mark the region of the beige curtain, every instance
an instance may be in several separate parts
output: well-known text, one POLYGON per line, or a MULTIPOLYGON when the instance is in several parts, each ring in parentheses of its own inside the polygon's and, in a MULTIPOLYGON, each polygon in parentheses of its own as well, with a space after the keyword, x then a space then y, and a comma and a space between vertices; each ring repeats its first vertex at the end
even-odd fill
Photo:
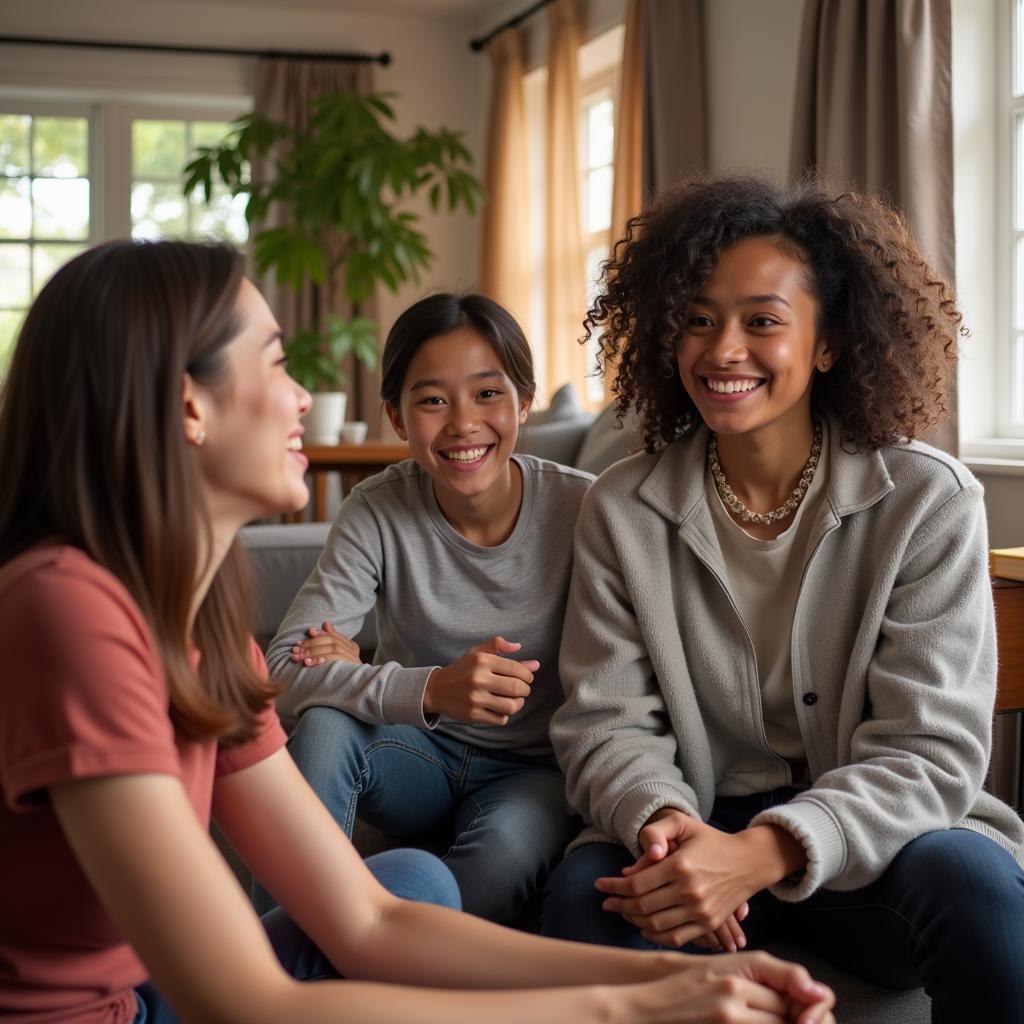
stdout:
POLYGON ((707 128, 706 123, 701 0, 642 0, 644 126, 643 131, 643 180, 645 188, 653 193, 672 185, 682 177, 705 171, 707 164, 707 128))
POLYGON ((615 147, 613 171, 612 244, 624 235, 626 221, 640 211, 643 197, 643 142, 644 82, 642 20, 644 0, 628 0, 626 12, 623 51, 620 73, 615 134, 615 147))
MULTIPOLYGON (((645 0, 628 0, 625 18, 625 28, 622 59, 620 69, 615 132, 615 147, 613 167, 613 181, 611 241, 613 251, 616 242, 625 235, 626 222, 641 210, 643 199, 644 72, 642 19, 645 0)), ((611 388, 616 376, 616 366, 610 365, 605 367, 604 382, 606 402, 613 397, 611 388)))
POLYGON ((481 289, 509 309, 525 328, 530 310, 530 267, 529 263, 527 134, 525 117, 523 40, 519 27, 511 27, 493 39, 487 49, 492 68, 492 80, 485 174, 487 200, 483 210, 482 272, 481 289))
MULTIPOLYGON (((254 107, 258 113, 300 129, 308 125, 313 102, 319 96, 334 92, 354 92, 365 94, 373 91, 373 69, 369 62, 302 61, 279 59, 262 59, 258 62, 254 107)), ((301 323, 306 323, 314 301, 320 302, 320 323, 332 312, 348 319, 353 311, 343 293, 335 297, 333 308, 329 308, 323 288, 316 292, 311 285, 297 293, 271 279, 261 282, 265 294, 281 325, 286 339, 301 323)), ((373 430, 379 420, 379 372, 368 370, 351 356, 344 368, 349 380, 346 419, 367 421, 373 430)), ((252 167, 254 176, 265 178, 273 173, 273 159, 268 159, 252 167)), ((372 297, 360 306, 362 315, 375 318, 375 303, 372 297)), ((282 224, 281 211, 271 211, 267 224, 282 224)))
MULTIPOLYGON (((848 0, 807 0, 802 34, 791 164, 793 176, 812 168, 840 185, 850 183, 861 191, 886 195, 905 212, 926 255, 942 276, 954 280, 953 169, 951 95, 951 0, 875 0, 859 3, 848 0)), ((949 451, 956 452, 955 396, 949 395, 950 418, 930 440, 949 451)))
POLYGON ((576 0, 555 0, 548 8, 550 36, 547 91, 547 126, 546 235, 545 239, 547 315, 547 381, 551 392, 568 381, 580 389, 589 370, 585 350, 579 343, 586 306, 585 266, 581 235, 580 176, 578 146, 581 105, 578 68, 580 37, 579 19, 576 0))

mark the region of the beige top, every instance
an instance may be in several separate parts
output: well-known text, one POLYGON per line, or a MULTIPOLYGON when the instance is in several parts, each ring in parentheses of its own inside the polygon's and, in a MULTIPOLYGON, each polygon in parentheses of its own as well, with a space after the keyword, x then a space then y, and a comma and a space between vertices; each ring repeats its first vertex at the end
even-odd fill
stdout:
MULTIPOLYGON (((793 619, 804 570, 811 553, 810 544, 819 506, 826 491, 828 476, 828 424, 823 426, 822 450, 812 483, 785 532, 770 541, 752 537, 727 512, 707 467, 704 476, 714 526, 725 565, 729 593, 746 630, 756 658, 762 717, 768 745, 779 757, 792 761, 804 761, 807 757, 798 726, 793 686, 791 644, 793 619)), ((777 757, 752 751, 753 757, 731 767, 718 791, 721 796, 738 796, 767 791, 789 784, 786 765, 777 757)))

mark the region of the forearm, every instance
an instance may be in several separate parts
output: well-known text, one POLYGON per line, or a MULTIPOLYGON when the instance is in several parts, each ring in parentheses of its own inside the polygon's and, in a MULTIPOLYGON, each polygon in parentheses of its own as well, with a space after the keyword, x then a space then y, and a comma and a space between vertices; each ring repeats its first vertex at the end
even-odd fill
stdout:
POLYGON ((783 879, 801 873, 807 864, 807 853, 801 842, 789 831, 778 825, 763 824, 749 827, 736 836, 745 854, 745 860, 751 872, 751 894, 778 883, 783 879))
POLYGON ((380 917, 375 928, 360 949, 359 972, 361 977, 392 980, 411 985, 431 985, 463 989, 482 988, 546 988, 595 984, 620 984, 657 979, 684 968, 689 958, 680 954, 639 952, 544 938, 498 926, 473 916, 430 905, 396 900, 380 917))
POLYGON ((253 1015, 246 1019, 252 1024, 278 1024, 280 1020, 375 1024, 393 1024, 397 1021, 414 1021, 418 1024, 476 1024, 483 1019, 492 1024, 521 1024, 525 1019, 534 1024, 563 1024, 567 1021, 583 1024, 637 1020, 639 1015, 631 1011, 632 993, 626 989, 598 986, 518 991, 499 990, 484 992, 446 991, 436 988, 418 988, 359 981, 324 982, 292 985, 275 1000, 253 1008, 253 1015))

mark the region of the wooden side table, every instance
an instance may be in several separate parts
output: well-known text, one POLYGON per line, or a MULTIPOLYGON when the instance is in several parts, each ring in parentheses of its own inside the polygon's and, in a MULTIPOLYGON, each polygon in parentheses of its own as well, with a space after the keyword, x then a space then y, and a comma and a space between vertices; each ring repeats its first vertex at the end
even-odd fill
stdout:
POLYGON ((998 667, 996 709, 990 787, 995 794, 1019 810, 1024 796, 1024 777, 1021 758, 1022 718, 1024 711, 1024 582, 997 578, 992 579, 996 619, 998 667))
MULTIPOLYGON (((346 491, 357 482, 384 470, 389 466, 409 457, 409 449, 406 443, 364 443, 362 444, 310 445, 303 447, 303 452, 309 460, 309 468, 312 478, 312 504, 314 521, 327 520, 327 473, 338 472, 346 491)), ((303 515, 300 511, 288 517, 290 521, 299 521, 303 515)))

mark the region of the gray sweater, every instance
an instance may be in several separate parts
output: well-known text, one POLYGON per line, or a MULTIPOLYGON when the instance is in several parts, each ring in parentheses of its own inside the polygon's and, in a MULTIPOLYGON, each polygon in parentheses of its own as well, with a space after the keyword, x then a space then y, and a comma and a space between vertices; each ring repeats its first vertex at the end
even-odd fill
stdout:
POLYGON ((551 759, 548 723, 562 696, 557 659, 571 570, 573 532, 582 498, 592 479, 591 475, 533 457, 516 455, 524 479, 521 511, 510 538, 496 547, 475 546, 451 527, 438 507, 430 478, 410 459, 356 486, 342 505, 317 566, 296 597, 267 653, 271 673, 289 687, 278 700, 282 717, 292 720, 312 705, 336 706, 369 723, 410 724, 439 731, 470 744, 551 759), (538 659, 541 665, 523 709, 503 727, 463 723, 423 714, 423 694, 431 669, 451 664, 473 646, 497 635, 522 644, 516 659, 538 659), (370 612, 375 612, 378 642, 372 666, 338 662, 307 668, 290 660, 290 650, 308 628, 329 620, 342 633, 354 635, 370 612))
MULTIPOLYGON (((931 830, 960 826, 984 833, 1022 860, 1024 828, 1016 813, 982 790, 989 757, 995 686, 995 642, 982 489, 965 466, 920 442, 859 455, 843 450, 835 423, 831 427, 829 485, 815 521, 791 632, 792 694, 814 785, 783 806, 761 813, 753 821, 784 826, 803 843, 809 860, 804 874, 772 888, 781 899, 802 900, 824 885, 837 889, 860 888, 880 876, 905 843, 931 830)), ((637 832, 655 810, 669 805, 706 819, 725 773, 751 753, 774 756, 765 739, 755 656, 729 593, 703 479, 708 432, 703 429, 654 455, 637 455, 610 468, 591 489, 580 512, 573 579, 560 658, 566 701, 552 719, 552 740, 567 779, 569 801, 591 824, 577 842, 616 840, 638 855, 637 832)))

